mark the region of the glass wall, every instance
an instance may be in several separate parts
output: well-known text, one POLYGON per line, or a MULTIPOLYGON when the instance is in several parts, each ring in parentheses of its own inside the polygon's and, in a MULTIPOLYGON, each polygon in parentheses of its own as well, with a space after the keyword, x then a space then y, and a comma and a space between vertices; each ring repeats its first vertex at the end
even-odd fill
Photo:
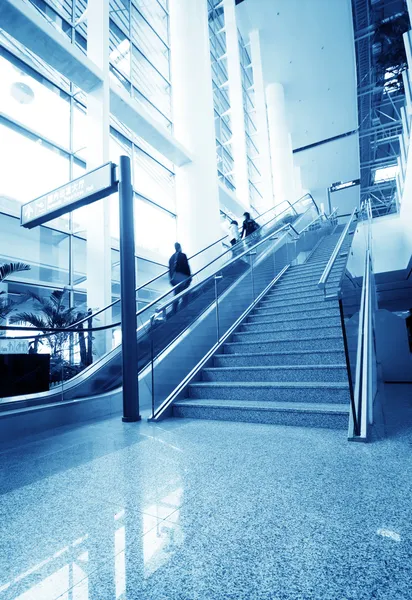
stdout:
POLYGON ((250 54, 239 30, 238 32, 240 60, 245 121, 246 144, 248 163, 249 191, 251 205, 258 209, 261 204, 263 199, 262 192, 262 180, 259 163, 259 150, 257 140, 257 128, 253 81, 253 72, 250 54))
POLYGON ((234 171, 234 163, 231 143, 232 133, 228 84, 228 74, 226 54, 226 38, 223 6, 214 7, 219 3, 214 0, 208 0, 208 14, 213 91, 217 158, 217 168, 219 180, 231 190, 235 190, 234 171))
MULTIPOLYGON (((10 37, 0 30, 0 161, 1 167, 0 190, 0 262, 22 261, 30 266, 30 270, 15 274, 1 288, 13 298, 28 291, 43 296, 57 289, 67 289, 67 302, 74 306, 86 303, 87 223, 93 212, 93 206, 83 208, 30 231, 20 228, 20 205, 79 176, 86 170, 86 97, 80 90, 10 37)), ((131 156, 136 205, 137 252, 144 255, 137 258, 139 283, 146 274, 148 280, 165 269, 167 258, 172 252, 176 233, 174 173, 174 166, 140 138, 134 135, 116 120, 112 118, 110 153, 110 159, 117 163, 121 153, 131 156)), ((33 4, 62 31, 66 31, 65 18, 71 18, 72 2, 53 0, 47 3, 36 0, 33 4)), ((167 32, 166 6, 161 5, 153 12, 154 2, 134 2, 133 14, 140 7, 147 19, 162 32, 167 32)), ((113 253, 118 255, 119 220, 118 215, 118 199, 116 193, 111 199, 111 230, 113 253)), ((113 300, 119 296, 118 258, 112 261, 112 288, 113 300)), ((164 65, 159 56, 157 64, 164 71, 164 65)), ((76 0, 76 15, 82 2, 76 0)))
POLYGON ((110 66, 113 77, 132 94, 134 98, 146 108, 154 118, 170 130, 172 126, 171 104, 170 61, 167 4, 154 0, 110 0, 110 66))
MULTIPOLYGON (((172 129, 170 72, 169 63, 169 48, 168 3, 164 0, 110 0, 110 67, 113 81, 126 88, 131 95, 147 109, 154 118, 167 128, 172 129)), ((87 20, 75 27, 74 26, 87 7, 87 0, 29 0, 48 22, 65 35, 83 51, 87 52, 87 20)))

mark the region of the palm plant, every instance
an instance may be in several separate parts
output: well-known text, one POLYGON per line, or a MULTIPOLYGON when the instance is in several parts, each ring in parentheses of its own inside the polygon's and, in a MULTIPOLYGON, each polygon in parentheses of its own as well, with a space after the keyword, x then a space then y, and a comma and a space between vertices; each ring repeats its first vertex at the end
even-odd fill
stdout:
MULTIPOLYGON (((8 277, 18 272, 30 270, 31 266, 21 262, 17 262, 13 263, 6 263, 0 266, 0 283, 4 281, 8 277)), ((6 291, 0 291, 0 321, 6 318, 11 312, 15 307, 17 303, 13 301, 8 299, 6 291)))
MULTIPOLYGON (((67 290, 56 290, 51 293, 49 297, 42 297, 34 293, 29 293, 28 298, 33 301, 37 310, 34 312, 22 311, 13 315, 10 320, 13 323, 23 323, 30 324, 33 328, 45 334, 44 341, 50 348, 52 357, 61 356, 63 348, 71 333, 69 332, 58 332, 50 334, 49 329, 64 329, 69 328, 87 315, 76 308, 71 308, 65 305, 67 290)), ((77 331, 73 328, 73 332, 77 331)))

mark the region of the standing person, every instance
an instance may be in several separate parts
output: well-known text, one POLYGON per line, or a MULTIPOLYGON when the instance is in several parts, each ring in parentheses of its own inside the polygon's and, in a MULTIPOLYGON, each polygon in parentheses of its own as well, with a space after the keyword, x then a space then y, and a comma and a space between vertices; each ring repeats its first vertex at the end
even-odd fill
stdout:
MULTIPOLYGON (((191 272, 187 257, 182 251, 181 245, 176 242, 175 245, 175 253, 169 258, 169 279, 172 286, 175 287, 174 292, 175 297, 189 287, 191 283, 191 272)), ((177 313, 179 302, 178 300, 173 303, 173 313, 177 313)), ((182 307, 186 305, 188 301, 187 295, 182 298, 182 307)))
POLYGON ((232 220, 229 226, 229 234, 230 244, 233 246, 238 242, 240 238, 239 231, 239 226, 237 221, 236 220, 232 220))
POLYGON ((252 219, 249 212, 245 212, 243 216, 244 216, 243 226, 241 236, 241 238, 245 237, 246 238, 247 237, 259 229, 260 226, 252 219))

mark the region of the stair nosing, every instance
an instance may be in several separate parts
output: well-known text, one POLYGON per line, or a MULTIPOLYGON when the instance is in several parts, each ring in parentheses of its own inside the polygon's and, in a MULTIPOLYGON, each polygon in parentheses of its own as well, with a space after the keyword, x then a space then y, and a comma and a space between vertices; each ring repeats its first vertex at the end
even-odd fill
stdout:
POLYGON ((325 365, 321 364, 307 365, 306 364, 300 365, 283 365, 261 366, 246 366, 224 367, 207 367, 201 370, 204 371, 224 371, 224 372, 236 370, 260 370, 264 371, 271 370, 275 371, 278 370, 291 370, 314 369, 336 369, 334 370, 343 369, 347 370, 346 364, 342 363, 343 364, 337 364, 325 365))
POLYGON ((317 414, 326 414, 349 415, 350 410, 348 405, 339 403, 334 404, 330 403, 315 403, 302 406, 302 403, 288 403, 281 401, 257 401, 230 401, 215 399, 185 399, 174 402, 172 406, 183 407, 214 408, 223 409, 243 410, 249 412, 252 410, 260 410, 268 412, 287 412, 317 414))
MULTIPOLYGON (((285 322, 284 320, 280 321, 266 320, 268 321, 260 321, 261 324, 284 323, 285 322)), ((298 319, 287 319, 288 323, 294 322, 297 321, 307 321, 307 317, 302 317, 298 319)), ((242 325, 246 325, 250 326, 254 325, 250 321, 242 323, 242 325)), ((326 317, 318 316, 320 317, 316 317, 316 319, 323 319, 323 320, 328 317, 326 317)), ((335 316, 331 315, 331 318, 335 318, 333 319, 339 318, 339 315, 335 316)), ((292 327, 288 329, 297 329, 293 327, 292 327)), ((315 325, 313 328, 317 328, 315 325)), ((248 317, 251 318, 253 317, 248 317)), ((339 323, 340 325, 340 320, 339 323)))
MULTIPOLYGON (((275 314, 293 314, 297 313, 301 314, 303 312, 318 312, 319 308, 307 308, 304 310, 300 309, 292 311, 277 313, 275 314)), ((334 306, 332 305, 330 301, 326 304, 326 306, 331 307, 338 311, 339 311, 338 305, 334 306)), ((261 309, 262 307, 258 305, 256 309, 256 310, 260 308, 261 309)), ((268 311, 269 314, 274 314, 270 311, 268 311)), ((250 314, 254 314, 256 313, 252 313, 250 314)))
MULTIPOLYGON (((289 332, 298 331, 307 331, 318 330, 318 327, 310 327, 306 328, 291 328, 285 331, 278 331, 271 329, 267 332, 251 331, 238 331, 234 332, 234 335, 244 335, 248 336, 255 335, 261 335, 265 333, 272 334, 284 334, 289 332)), ((341 330, 341 325, 340 324, 336 325, 330 325, 327 329, 335 328, 341 330)), ((297 341, 305 338, 299 338, 290 341, 297 341)), ((277 340, 280 341, 288 341, 290 340, 277 340)), ((329 336, 328 339, 332 339, 329 336)))
POLYGON ((308 350, 286 350, 273 352, 241 353, 217 354, 213 356, 220 357, 232 357, 239 356, 243 357, 252 356, 269 356, 284 355, 307 354, 329 354, 333 352, 337 352, 344 353, 343 347, 342 350, 334 349, 316 350, 318 351, 308 350))
MULTIPOLYGON (((307 341, 313 342, 314 338, 310 337, 311 338, 300 338, 297 340, 284 340, 272 339, 259 341, 243 342, 227 342, 227 344, 246 344, 257 343, 255 344, 262 343, 274 342, 289 343, 294 343, 298 342, 307 341)), ((338 340, 342 341, 342 337, 340 336, 334 336, 326 339, 328 339, 328 341, 333 340, 338 340)))
POLYGON ((254 388, 266 388, 271 389, 282 388, 289 389, 287 388, 297 389, 301 387, 305 389, 334 389, 349 390, 349 386, 347 382, 196 382, 189 384, 189 387, 202 388, 204 389, 216 387, 222 387, 229 388, 233 387, 254 388))

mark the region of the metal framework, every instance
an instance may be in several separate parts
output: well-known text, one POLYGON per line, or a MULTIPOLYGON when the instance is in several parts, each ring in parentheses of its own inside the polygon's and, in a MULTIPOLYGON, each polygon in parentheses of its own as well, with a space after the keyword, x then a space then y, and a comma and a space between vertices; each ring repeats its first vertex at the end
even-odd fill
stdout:
POLYGON ((402 132, 401 108, 405 103, 405 94, 400 73, 404 66, 402 54, 402 34, 396 35, 396 43, 400 49, 397 56, 386 52, 386 45, 393 41, 386 29, 402 28, 408 20, 408 13, 405 0, 352 0, 357 68, 359 133, 361 189, 361 203, 370 198, 373 212, 377 214, 385 214, 397 211, 396 190, 396 178, 375 182, 376 169, 397 165, 400 152, 399 136, 402 132))

